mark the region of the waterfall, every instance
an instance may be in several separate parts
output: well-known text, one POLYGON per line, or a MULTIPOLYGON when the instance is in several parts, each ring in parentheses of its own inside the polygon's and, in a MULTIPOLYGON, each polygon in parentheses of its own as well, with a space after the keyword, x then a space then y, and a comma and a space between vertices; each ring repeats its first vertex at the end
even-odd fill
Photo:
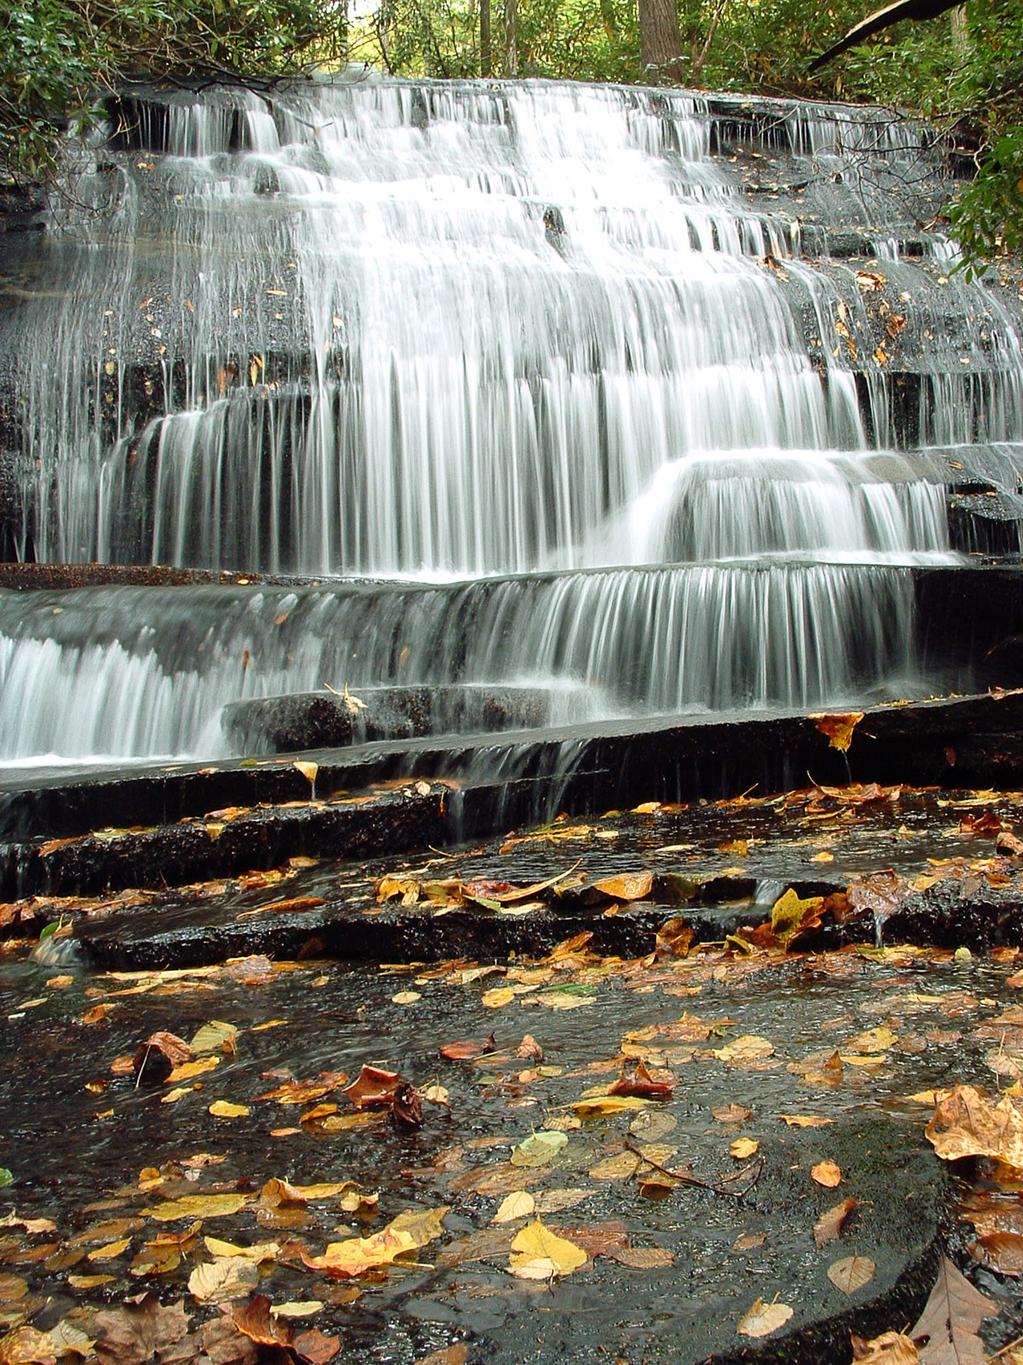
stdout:
POLYGON ((40 561, 179 565, 318 578, 299 590, 119 589, 0 595, 0 754, 17 760, 219 753, 219 706, 237 698, 350 684, 522 681, 548 689, 551 723, 665 711, 827 705, 928 686, 914 669, 911 565, 952 562, 945 491, 975 456, 986 480, 1015 494, 1023 461, 1023 350, 1018 299, 953 273, 954 245, 911 227, 916 200, 940 201, 941 165, 924 129, 878 110, 548 82, 431 83, 369 78, 288 84, 270 92, 138 90, 112 102, 105 135, 68 151, 68 194, 54 198, 49 232, 2 258, 17 295, 0 319, 13 376, 20 553, 40 561), (837 241, 843 234, 864 243, 869 265, 837 241))

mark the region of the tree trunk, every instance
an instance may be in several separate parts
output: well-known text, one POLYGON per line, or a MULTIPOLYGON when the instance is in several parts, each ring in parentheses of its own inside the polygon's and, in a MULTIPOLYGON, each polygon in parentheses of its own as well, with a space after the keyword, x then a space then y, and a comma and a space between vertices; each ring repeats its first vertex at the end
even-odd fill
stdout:
POLYGON ((641 47, 641 62, 651 79, 655 81, 679 79, 681 72, 681 39, 676 0, 638 0, 638 7, 641 47))
POLYGON ((493 74, 492 55, 491 0, 480 0, 479 36, 480 46, 480 76, 488 79, 493 74))
POLYGON ((951 10, 951 28, 953 49, 957 57, 963 58, 967 55, 970 45, 970 36, 966 9, 964 5, 960 5, 951 10))
POLYGON ((517 0, 505 0, 504 8, 505 52, 504 73, 506 77, 513 78, 518 75, 517 29, 517 0))

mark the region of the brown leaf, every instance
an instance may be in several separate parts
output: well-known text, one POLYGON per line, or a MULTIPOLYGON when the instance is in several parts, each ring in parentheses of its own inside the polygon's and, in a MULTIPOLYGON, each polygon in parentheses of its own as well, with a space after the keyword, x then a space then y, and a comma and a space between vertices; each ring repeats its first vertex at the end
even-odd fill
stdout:
POLYGON ((979 1237, 970 1247, 970 1253, 973 1259, 983 1266, 1000 1274, 1014 1277, 1023 1274, 1023 1234, 1007 1231, 996 1231, 979 1237))
POLYGON ((914 1365, 921 1359, 912 1338, 898 1332, 890 1331, 869 1340, 850 1334, 853 1359, 859 1365, 914 1365))
POLYGON ((625 901, 635 901, 644 899, 650 895, 653 884, 653 874, 647 870, 639 872, 625 873, 602 879, 591 884, 591 890, 599 893, 610 900, 625 901))
POLYGON ((340 1092, 357 1108, 388 1108, 392 1105, 397 1088, 402 1081, 398 1074, 364 1064, 355 1080, 340 1092))
POLYGON ((850 1214, 858 1206, 858 1201, 850 1196, 824 1212, 814 1225, 813 1234, 816 1247, 821 1248, 831 1241, 839 1237, 850 1214))
MULTIPOLYGON (((528 1033, 523 1036, 515 1054, 519 1058, 532 1061, 536 1063, 542 1063, 544 1058, 543 1050, 532 1035, 528 1033)), ((493 1040, 492 1034, 488 1042, 493 1040)))
POLYGON ((976 815, 965 815, 960 822, 960 832, 967 834, 981 834, 998 833, 1002 828, 1002 823, 998 815, 989 808, 976 815))
POLYGON ((467 1346, 462 1343, 458 1343, 447 1347, 434 1351, 416 1361, 414 1365, 465 1365, 469 1358, 469 1351, 467 1346))
POLYGON ((875 1264, 870 1258, 854 1255, 833 1262, 826 1271, 829 1279, 838 1289, 847 1294, 851 1294, 862 1288, 873 1280, 876 1270, 875 1264))
POLYGON ((94 1321, 97 1338, 94 1349, 100 1361, 116 1365, 162 1365, 182 1359, 182 1343, 188 1332, 189 1320, 180 1301, 165 1307, 160 1304, 155 1293, 149 1292, 124 1303, 122 1307, 97 1313, 94 1321))
POLYGON ((471 1040, 460 1040, 440 1046, 438 1050, 441 1056, 448 1060, 473 1060, 483 1055, 496 1051, 496 1042, 493 1032, 482 1042, 471 1040))
POLYGON ((682 917, 674 917, 663 923, 657 931, 655 943, 655 955, 659 961, 687 957, 695 935, 695 929, 682 917))
POLYGON ((1023 1118, 1011 1099, 1005 1096, 995 1103, 990 1102, 973 1086, 955 1086, 947 1095, 936 1103, 933 1115, 925 1130, 925 1135, 932 1144, 938 1157, 944 1160, 956 1160, 964 1157, 981 1155, 995 1158, 1015 1167, 1023 1167, 1023 1118))
POLYGON ((280 1323, 270 1312, 271 1300, 262 1294, 255 1294, 245 1303, 232 1305, 231 1318, 238 1331, 257 1345, 286 1347, 291 1343, 292 1329, 285 1323, 280 1323))
POLYGON ((1017 857, 1023 856, 1023 841, 1010 832, 1002 830, 996 838, 996 852, 1006 855, 1017 857))
POLYGON ((723 1123, 743 1122, 753 1114, 751 1109, 733 1103, 731 1104, 712 1108, 711 1113, 716 1120, 723 1123))
POLYGON ((414 1086, 407 1082, 400 1082, 396 1089, 392 1101, 391 1110, 394 1121, 400 1126, 411 1128, 421 1127, 423 1123, 423 1114, 421 1098, 414 1086))
POLYGON ((301 1361, 306 1362, 310 1365, 324 1365, 334 1357, 341 1348, 340 1338, 330 1336, 315 1328, 296 1335, 292 1343, 292 1349, 301 1361))
POLYGON ((609 1088, 607 1093, 611 1095, 641 1097, 668 1100, 672 1097, 674 1086, 674 1079, 669 1072, 659 1071, 655 1074, 650 1071, 642 1060, 638 1060, 629 1074, 623 1072, 609 1088))
POLYGON ((998 1307, 971 1284, 946 1257, 942 1257, 936 1282, 922 1314, 909 1333, 913 1339, 928 1338, 922 1357, 929 1365, 984 1365, 985 1353, 978 1331, 980 1324, 986 1317, 999 1315, 998 1307))
POLYGON ((188 1060, 191 1055, 190 1047, 183 1039, 165 1031, 158 1031, 137 1046, 132 1061, 132 1070, 138 1080, 157 1085, 167 1078, 175 1068, 188 1060))
POLYGON ((859 878, 850 884, 846 893, 849 904, 857 911, 871 911, 881 924, 902 905, 910 893, 910 886, 906 879, 893 871, 887 870, 859 878))
POLYGON ((665 1268, 673 1264, 674 1258, 671 1252, 662 1247, 634 1247, 628 1246, 610 1249, 607 1254, 617 1262, 634 1269, 658 1269, 665 1268))

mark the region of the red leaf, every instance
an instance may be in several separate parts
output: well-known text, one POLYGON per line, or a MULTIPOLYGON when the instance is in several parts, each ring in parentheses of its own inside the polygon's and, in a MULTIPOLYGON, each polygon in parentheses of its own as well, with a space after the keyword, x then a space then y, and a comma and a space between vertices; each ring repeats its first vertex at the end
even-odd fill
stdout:
POLYGON ((493 1032, 482 1043, 472 1040, 459 1040, 440 1046, 438 1050, 441 1056, 449 1060, 472 1060, 496 1050, 496 1042, 493 1032))

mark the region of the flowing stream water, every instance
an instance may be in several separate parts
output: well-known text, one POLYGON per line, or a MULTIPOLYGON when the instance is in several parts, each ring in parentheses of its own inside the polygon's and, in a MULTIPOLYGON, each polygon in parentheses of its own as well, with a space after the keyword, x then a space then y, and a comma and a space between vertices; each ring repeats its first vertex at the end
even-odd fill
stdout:
POLYGON ((1018 300, 951 272, 952 247, 931 232, 906 240, 912 194, 936 193, 940 167, 922 129, 873 110, 789 103, 759 110, 696 94, 548 83, 433 84, 366 78, 254 91, 139 92, 114 107, 104 137, 69 151, 66 194, 54 200, 48 232, 5 257, 8 287, 0 322, 13 373, 18 555, 40 561, 177 565, 316 578, 310 585, 0 593, 0 756, 13 762, 224 753, 219 708, 242 697, 392 683, 527 683, 550 694, 549 724, 685 710, 819 706, 927 690, 915 660, 913 566, 955 563, 945 511, 951 469, 982 463, 986 480, 1013 494, 1023 465, 1023 351, 1018 300), (865 238, 871 265, 830 250, 839 230, 865 238))

